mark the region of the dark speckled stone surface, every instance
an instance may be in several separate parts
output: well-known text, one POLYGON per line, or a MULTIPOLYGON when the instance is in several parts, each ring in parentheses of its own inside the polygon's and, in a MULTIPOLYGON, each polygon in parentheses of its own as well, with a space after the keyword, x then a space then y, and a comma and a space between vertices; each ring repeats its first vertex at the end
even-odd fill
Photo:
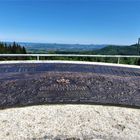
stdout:
POLYGON ((61 103, 70 103, 103 104, 118 105, 134 107, 140 107, 140 69, 128 68, 119 67, 113 66, 104 66, 83 64, 63 64, 39 63, 37 64, 1 64, 0 67, 0 108, 4 108, 21 106, 42 104, 61 103))

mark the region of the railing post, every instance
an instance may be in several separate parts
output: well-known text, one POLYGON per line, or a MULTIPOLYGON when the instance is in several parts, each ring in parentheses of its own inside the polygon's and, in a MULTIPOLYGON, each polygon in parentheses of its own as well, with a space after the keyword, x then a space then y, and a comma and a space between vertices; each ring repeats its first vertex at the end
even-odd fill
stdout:
POLYGON ((118 57, 118 64, 120 64, 120 57, 118 57))
POLYGON ((39 60, 39 55, 37 55, 37 59, 39 62, 40 58, 39 60))

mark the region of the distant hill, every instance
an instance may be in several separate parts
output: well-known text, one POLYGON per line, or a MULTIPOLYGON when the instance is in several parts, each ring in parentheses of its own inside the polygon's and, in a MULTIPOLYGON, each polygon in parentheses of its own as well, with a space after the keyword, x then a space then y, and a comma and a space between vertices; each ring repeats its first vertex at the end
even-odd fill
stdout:
POLYGON ((25 47, 27 51, 27 52, 34 53, 47 53, 51 51, 64 51, 73 52, 73 51, 77 52, 81 51, 79 52, 84 51, 91 51, 103 48, 108 45, 97 45, 91 44, 87 45, 83 44, 85 45, 81 44, 65 44, 49 43, 25 43, 19 42, 20 45, 25 46, 25 47))
POLYGON ((70 53, 75 54, 73 53, 82 54, 86 54, 101 55, 138 55, 138 49, 136 44, 128 46, 124 46, 110 45, 109 45, 102 48, 100 48, 92 50, 87 50, 89 49, 85 50, 76 52, 75 50, 73 51, 68 52, 70 51, 52 51, 48 52, 51 53, 62 54, 60 53, 68 54, 70 53))
MULTIPOLYGON (((136 44, 128 46, 107 45, 89 45, 71 44, 49 44, 31 43, 18 43, 17 46, 14 42, 13 46, 15 47, 10 47, 12 46, 10 42, 8 45, 6 45, 3 49, 3 44, 0 49, 1 53, 18 53, 22 53, 23 49, 25 50, 25 54, 27 49, 27 53, 50 53, 61 54, 59 53, 68 54, 72 54, 70 53, 77 54, 85 54, 104 55, 138 55, 138 45, 136 44), (23 47, 21 52, 18 46, 26 46, 25 47, 25 48, 23 47), (8 52, 7 52, 3 51, 6 49, 8 52), (9 51, 11 51, 12 49, 12 52, 10 52, 9 51), (16 47, 16 51, 15 49, 16 47), (24 49, 26 48, 26 50, 24 49)), ((42 60, 63 60, 88 61, 104 62, 113 63, 117 63, 117 59, 115 58, 99 58, 93 57, 95 58, 85 57, 43 57, 42 60)), ((121 58, 120 63, 124 64, 139 65, 140 65, 140 58, 121 58)), ((35 58, 29 57, 28 58, 29 60, 33 60, 35 58)), ((23 57, 19 59, 28 59, 23 57)), ((4 59, 7 60, 7 58, 4 59)), ((14 58, 17 59, 19 58, 14 58)))
POLYGON ((138 51, 137 44, 130 45, 125 46, 117 45, 97 45, 91 44, 87 45, 83 44, 66 44, 48 43, 34 43, 18 42, 18 44, 25 47, 28 54, 29 53, 54 53, 58 54, 62 53, 66 54, 70 53, 85 54, 93 54, 110 55, 138 55, 138 51))
POLYGON ((21 45, 26 47, 27 52, 32 53, 77 53, 96 54, 113 55, 137 55, 138 53, 137 45, 136 44, 128 46, 114 45, 97 45, 91 44, 87 45, 79 44, 67 44, 45 43, 18 43, 21 45))
POLYGON ((95 50, 94 53, 96 54, 111 55, 137 55, 138 53, 138 49, 136 44, 128 46, 120 46, 110 45, 106 47, 102 48, 98 50, 95 50))

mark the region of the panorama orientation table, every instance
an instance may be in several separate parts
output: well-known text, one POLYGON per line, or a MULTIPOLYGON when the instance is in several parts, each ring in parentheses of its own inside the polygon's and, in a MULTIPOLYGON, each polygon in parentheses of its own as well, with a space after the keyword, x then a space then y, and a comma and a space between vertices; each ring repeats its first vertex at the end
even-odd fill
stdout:
POLYGON ((30 105, 47 104, 90 104, 113 105, 140 108, 140 67, 136 67, 106 64, 86 63, 87 62, 81 63, 65 62, 61 63, 61 62, 40 62, 34 63, 30 62, 8 63, 0 63, 0 108, 2 109, 12 107, 17 107, 30 105))

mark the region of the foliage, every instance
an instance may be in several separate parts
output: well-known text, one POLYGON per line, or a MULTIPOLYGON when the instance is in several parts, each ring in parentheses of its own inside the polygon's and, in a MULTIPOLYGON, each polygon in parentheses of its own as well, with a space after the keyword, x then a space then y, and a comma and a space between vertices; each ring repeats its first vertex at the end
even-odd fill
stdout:
MULTIPOLYGON (((136 44, 129 46, 120 46, 110 45, 106 47, 96 50, 90 51, 81 51, 77 52, 73 51, 69 52, 65 51, 51 51, 48 53, 53 54, 87 54, 92 55, 90 54, 95 55, 139 55, 139 48, 138 50, 139 46, 136 44)), ((64 57, 66 58, 59 57, 55 58, 57 57, 53 57, 51 59, 68 60, 89 61, 100 62, 117 63, 117 58, 98 58, 98 57, 96 58, 84 57, 80 58, 82 57, 64 57)), ((136 65, 140 65, 140 59, 138 58, 121 58, 120 61, 120 63, 125 64, 136 65)), ((48 59, 50 59, 49 57, 48 59)))
MULTIPOLYGON (((0 54, 26 54, 27 53, 25 47, 20 46, 20 45, 14 42, 13 44, 8 44, 0 42, 0 54)), ((18 59, 22 59, 23 60, 28 58, 22 57, 15 57, 11 58, 7 57, 3 57, 3 58, 0 59, 3 60, 12 60, 10 59, 14 60, 13 59, 17 60, 18 59)))
MULTIPOLYGON (((87 54, 92 55, 90 54, 97 55, 139 55, 139 48, 138 44, 133 44, 135 45, 127 46, 120 46, 110 45, 100 49, 87 51, 83 50, 79 51, 75 50, 69 51, 60 51, 56 50, 56 51, 51 50, 47 53, 52 54, 87 54)), ((117 58, 105 58, 93 57, 95 58, 87 57, 55 57, 51 56, 53 57, 40 57, 41 60, 65 60, 82 61, 87 61, 100 62, 117 63, 117 58)), ((12 44, 0 43, 0 53, 3 54, 3 53, 10 54, 10 53, 15 54, 26 54, 26 49, 18 44, 16 44, 15 42, 12 44)), ((140 59, 138 58, 121 58, 120 61, 120 63, 125 64, 136 65, 140 65, 140 59)), ((6 57, 1 60, 7 60, 12 59, 19 60, 17 59, 23 60, 27 59, 32 60, 36 60, 36 57, 18 57, 10 58, 6 57)), ((29 53, 46 53, 46 51, 42 49, 40 52, 37 52, 39 51, 35 49, 31 52, 29 53)))

